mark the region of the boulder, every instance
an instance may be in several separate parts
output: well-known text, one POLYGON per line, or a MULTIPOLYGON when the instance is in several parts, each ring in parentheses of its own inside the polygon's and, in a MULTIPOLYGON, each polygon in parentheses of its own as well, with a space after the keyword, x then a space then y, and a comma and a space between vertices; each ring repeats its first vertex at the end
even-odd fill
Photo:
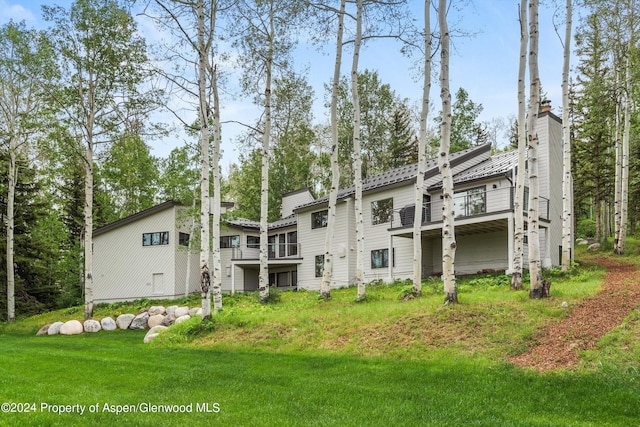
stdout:
POLYGON ((143 341, 144 344, 148 343, 153 339, 159 335, 158 333, 151 334, 147 333, 144 338, 143 341))
POLYGON ((157 336, 163 331, 167 329, 167 327, 162 325, 158 325, 153 327, 148 331, 143 340, 144 343, 147 343, 157 336))
POLYGON ((65 322, 60 328, 60 334, 65 335, 74 335, 81 334, 83 331, 83 325, 77 320, 72 320, 65 322))
POLYGON ((148 328, 152 328, 159 325, 163 325, 165 320, 165 316, 162 314, 154 314, 156 315, 151 315, 148 320, 148 328))
POLYGON ((194 307, 189 310, 188 314, 192 317, 196 315, 197 315, 198 310, 202 310, 200 308, 196 307, 194 307))
POLYGON ((184 315, 179 317, 175 319, 175 320, 174 324, 178 324, 191 318, 191 316, 187 314, 184 315))
POLYGON ((592 243, 594 244, 589 245, 587 249, 590 251, 596 251, 600 249, 600 243, 592 243))
POLYGON ((47 324, 40 328, 36 334, 36 336, 39 336, 48 335, 48 330, 50 326, 50 324, 47 324))
POLYGON ((89 319, 84 322, 84 331, 87 332, 92 333, 100 331, 102 329, 101 324, 101 323, 95 320, 89 319))
POLYGON ((134 317, 129 327, 129 329, 136 330, 143 330, 148 328, 148 321, 150 316, 149 316, 148 312, 144 312, 134 317))
POLYGON ((577 240, 577 244, 580 245, 588 245, 589 243, 589 241, 585 239, 580 238, 577 240))
POLYGON ((198 308, 197 312, 196 310, 196 315, 202 317, 202 312, 203 314, 202 308, 198 308))
POLYGON ((189 313, 189 307, 187 306, 182 306, 184 307, 179 307, 175 310, 174 315, 176 319, 185 315, 188 315, 189 313))
POLYGON ((107 318, 103 318, 100 322, 102 329, 106 331, 112 331, 117 329, 117 325, 115 321, 110 317, 105 317, 107 318))
POLYGON ((64 323, 59 321, 57 322, 55 322, 49 326, 48 331, 48 335, 53 335, 60 334, 60 331, 61 327, 64 323))
POLYGON ((122 314, 117 317, 116 322, 117 325, 119 329, 123 329, 124 330, 128 329, 131 324, 133 320, 136 316, 132 314, 122 314))
POLYGON ((170 306, 166 308, 166 314, 170 321, 176 320, 175 319, 175 310, 178 309, 178 306, 173 305, 175 306, 170 306))
POLYGON ((149 308, 148 312, 150 316, 159 315, 164 315, 166 312, 166 310, 164 306, 153 306, 149 308))

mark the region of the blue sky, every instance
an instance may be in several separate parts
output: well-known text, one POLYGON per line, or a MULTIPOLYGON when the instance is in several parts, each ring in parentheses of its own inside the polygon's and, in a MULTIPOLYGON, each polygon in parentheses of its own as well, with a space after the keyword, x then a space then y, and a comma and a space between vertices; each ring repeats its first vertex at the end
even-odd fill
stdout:
MULTIPOLYGON (((519 50, 519 24, 517 19, 518 5, 517 0, 477 0, 463 9, 454 19, 459 22, 459 27, 475 35, 471 37, 455 39, 450 64, 452 94, 460 87, 465 88, 474 102, 483 104, 484 110, 480 119, 487 122, 496 117, 508 117, 517 113, 517 77, 519 50)), ((411 104, 417 104, 422 92, 422 81, 416 81, 411 61, 400 54, 400 45, 390 41, 376 41, 365 46, 361 54, 360 67, 378 71, 382 83, 389 83, 399 96, 409 99, 411 104)), ((554 20, 561 25, 559 32, 564 35, 563 1, 549 0, 540 7, 540 42, 539 63, 541 82, 557 114, 560 114, 561 97, 562 45, 553 27, 554 20), (552 17, 559 9, 560 17, 552 17)), ((309 70, 309 81, 315 89, 317 101, 314 111, 316 122, 326 121, 328 116, 323 107, 324 87, 332 75, 334 56, 328 49, 324 56, 313 49, 299 48, 294 58, 296 68, 309 70)), ((0 0, 0 25, 12 20, 25 20, 28 26, 43 28, 40 6, 44 4, 67 6, 72 2, 68 0, 51 1, 31 0, 0 0)), ((222 120, 250 121, 259 115, 259 110, 249 100, 234 98, 223 100, 222 120)), ((238 148, 233 141, 241 130, 237 126, 227 125, 223 130, 223 165, 228 165, 237 159, 238 148)), ((153 143, 154 155, 165 156, 184 136, 153 143)), ((435 113, 440 110, 439 88, 435 80, 430 91, 435 113)), ((418 21, 422 19, 422 1, 412 1, 412 8, 418 21)), ((350 66, 350 52, 346 51, 344 59, 343 74, 347 74, 350 66)), ((432 12, 432 21, 438 18, 432 12)), ((578 21, 574 17, 574 30, 578 21)))

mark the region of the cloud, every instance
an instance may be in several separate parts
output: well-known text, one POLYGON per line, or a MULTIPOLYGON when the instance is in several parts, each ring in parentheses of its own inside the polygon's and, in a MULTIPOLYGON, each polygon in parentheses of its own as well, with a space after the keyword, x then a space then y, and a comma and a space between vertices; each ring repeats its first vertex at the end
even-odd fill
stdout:
POLYGON ((0 23, 4 24, 12 20, 18 22, 23 20, 30 24, 34 24, 37 20, 32 11, 27 9, 19 4, 12 4, 4 0, 0 0, 0 23))

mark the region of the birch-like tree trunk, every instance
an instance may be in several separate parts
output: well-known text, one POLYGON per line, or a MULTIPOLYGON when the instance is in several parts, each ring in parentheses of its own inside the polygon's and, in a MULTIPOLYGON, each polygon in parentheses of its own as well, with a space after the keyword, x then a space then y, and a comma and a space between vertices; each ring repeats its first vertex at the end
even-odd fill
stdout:
MULTIPOLYGON (((92 130, 88 131, 86 150, 84 159, 85 163, 85 197, 83 213, 84 219, 84 271, 85 319, 90 319, 93 315, 93 287, 92 264, 93 264, 92 249, 93 219, 93 153, 92 130)), ((90 130, 92 127, 92 120, 89 120, 90 130)), ((90 118, 94 117, 90 114, 90 118)))
POLYGON ((526 135, 525 112, 525 83, 526 57, 528 37, 527 22, 527 5, 526 0, 521 0, 519 12, 520 30, 520 53, 518 79, 518 116, 517 120, 518 134, 518 157, 514 206, 514 247, 513 270, 511 280, 511 289, 516 290, 522 289, 523 264, 524 250, 524 218, 523 211, 525 179, 526 135))
POLYGON ((429 100, 431 84, 431 53, 432 41, 431 37, 430 10, 431 4, 430 0, 425 0, 424 5, 424 66, 423 85, 422 104, 420 116, 420 125, 418 143, 418 161, 415 188, 415 207, 413 229, 413 292, 419 295, 422 291, 422 239, 421 235, 422 213, 425 208, 423 204, 424 194, 424 176, 426 165, 427 125, 427 121, 429 106, 429 100))
POLYGON ((537 136, 536 129, 540 99, 540 85, 538 67, 538 42, 539 38, 538 21, 538 0, 530 0, 529 7, 529 35, 530 39, 529 60, 530 82, 530 101, 528 111, 527 130, 528 134, 529 198, 528 225, 528 236, 530 284, 530 298, 541 298, 543 294, 541 271, 538 212, 539 208, 538 153, 537 153, 539 141, 537 136))
POLYGON ((569 78, 570 52, 572 25, 572 0, 566 0, 566 21, 564 45, 564 56, 562 78, 563 132, 563 173, 562 192, 563 196, 562 213, 562 252, 561 267, 563 272, 568 273, 571 263, 571 258, 573 211, 572 179, 571 168, 571 131, 569 122, 570 118, 569 114, 570 110, 569 101, 569 78))
MULTIPOLYGON (((272 75, 273 53, 273 38, 275 35, 273 18, 273 10, 271 9, 269 20, 270 29, 269 32, 270 36, 265 67, 265 95, 264 108, 265 122, 263 135, 262 154, 261 198, 260 221, 260 263, 259 286, 259 298, 261 303, 266 303, 269 297, 268 242, 269 180, 269 151, 271 131, 271 89, 272 75)), ((278 249, 274 247, 274 250, 277 254, 278 249)))
POLYGON ((197 66, 200 133, 201 170, 200 185, 200 235, 201 239, 200 246, 200 277, 202 314, 203 320, 211 318, 211 273, 209 265, 210 255, 210 192, 209 188, 210 182, 210 156, 209 107, 207 93, 207 85, 208 53, 205 40, 205 23, 204 0, 197 0, 197 53, 198 57, 197 66))
POLYGON ((7 236, 6 245, 7 293, 7 321, 12 323, 15 319, 15 280, 14 257, 14 224, 15 220, 14 215, 15 195, 15 191, 17 183, 18 171, 16 160, 17 141, 15 137, 12 137, 10 142, 9 155, 9 160, 7 200, 6 229, 7 236))
MULTIPOLYGON (((622 101, 619 93, 616 93, 616 99, 614 148, 615 152, 615 157, 614 192, 614 253, 618 253, 621 229, 622 203, 622 194, 621 190, 622 186, 622 151, 621 128, 621 115, 620 106, 622 101)), ((619 87, 620 83, 619 72, 616 70, 615 77, 615 88, 619 87)))
POLYGON ((339 183, 338 152, 338 130, 337 111, 338 93, 342 55, 342 45, 346 0, 341 0, 341 4, 338 19, 338 26, 336 46, 336 54, 332 84, 330 113, 331 121, 331 181, 325 242, 324 263, 320 292, 321 297, 325 299, 329 299, 331 286, 333 262, 333 244, 336 215, 337 196, 339 183))
POLYGON ((356 229, 356 271, 357 301, 361 301, 365 299, 366 295, 366 289, 363 276, 364 250, 364 228, 362 210, 362 159, 360 135, 360 108, 358 88, 358 65, 360 49, 362 37, 362 21, 363 7, 362 0, 357 0, 356 31, 354 46, 351 74, 351 85, 353 108, 353 144, 354 166, 355 204, 354 202, 356 229))
POLYGON ((631 66, 633 46, 633 29, 629 28, 630 32, 627 53, 625 70, 624 119, 624 127, 622 139, 621 155, 620 196, 620 220, 618 236, 615 248, 615 254, 623 255, 625 251, 628 217, 629 173, 629 162, 631 115, 632 94, 633 89, 632 84, 632 68, 631 66))
POLYGON ((450 37, 446 17, 447 7, 446 0, 439 0, 438 12, 440 31, 441 53, 441 70, 440 74, 442 109, 442 114, 440 148, 438 163, 443 182, 443 201, 442 250, 442 263, 445 300, 445 304, 458 302, 455 272, 455 261, 456 247, 454 217, 454 193, 452 172, 449 161, 450 138, 451 128, 451 97, 449 87, 449 41, 450 37))
POLYGON ((214 185, 213 218, 213 237, 212 241, 213 247, 213 267, 214 271, 212 289, 212 293, 215 313, 219 312, 223 307, 222 300, 222 269, 221 264, 220 241, 221 207, 221 193, 220 158, 221 133, 220 122, 220 106, 218 88, 217 69, 213 66, 210 72, 212 79, 213 104, 214 148, 212 163, 214 185))

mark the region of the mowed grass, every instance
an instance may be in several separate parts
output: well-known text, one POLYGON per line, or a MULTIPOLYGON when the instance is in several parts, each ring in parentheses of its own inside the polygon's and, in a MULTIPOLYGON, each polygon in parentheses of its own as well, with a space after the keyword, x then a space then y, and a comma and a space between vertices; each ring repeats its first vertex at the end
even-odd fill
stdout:
MULTIPOLYGON (((407 284, 369 286, 366 303, 355 303, 355 289, 334 290, 331 301, 320 300, 314 292, 281 293, 279 302, 261 306, 254 295, 225 296, 223 311, 208 325, 196 319, 176 326, 150 345, 141 343, 145 332, 119 331, 74 336, 33 336, 43 323, 82 317, 82 309, 63 310, 0 326, 0 403, 35 404, 35 413, 0 413, 0 425, 126 425, 133 426, 214 425, 237 426, 405 426, 431 425, 438 426, 640 426, 640 312, 636 310, 594 350, 584 354, 581 369, 541 373, 508 365, 506 359, 534 344, 536 331, 568 315, 573 306, 597 291, 604 272, 585 262, 569 277, 552 276, 552 299, 530 302, 527 291, 513 292, 500 276, 476 277, 459 281, 460 305, 444 307, 440 283, 426 280, 423 297, 407 301, 399 301, 407 284), (85 413, 55 414, 42 404, 85 405, 85 413), (140 405, 137 413, 114 413, 118 405, 140 405), (177 405, 178 413, 163 413, 151 405, 177 405), (96 413, 89 413, 89 406, 98 404, 96 413), (567 301, 570 309, 562 309, 561 302, 567 301)), ((148 302, 97 307, 96 317, 134 311, 148 302)), ((632 253, 625 259, 639 263, 632 253)))

